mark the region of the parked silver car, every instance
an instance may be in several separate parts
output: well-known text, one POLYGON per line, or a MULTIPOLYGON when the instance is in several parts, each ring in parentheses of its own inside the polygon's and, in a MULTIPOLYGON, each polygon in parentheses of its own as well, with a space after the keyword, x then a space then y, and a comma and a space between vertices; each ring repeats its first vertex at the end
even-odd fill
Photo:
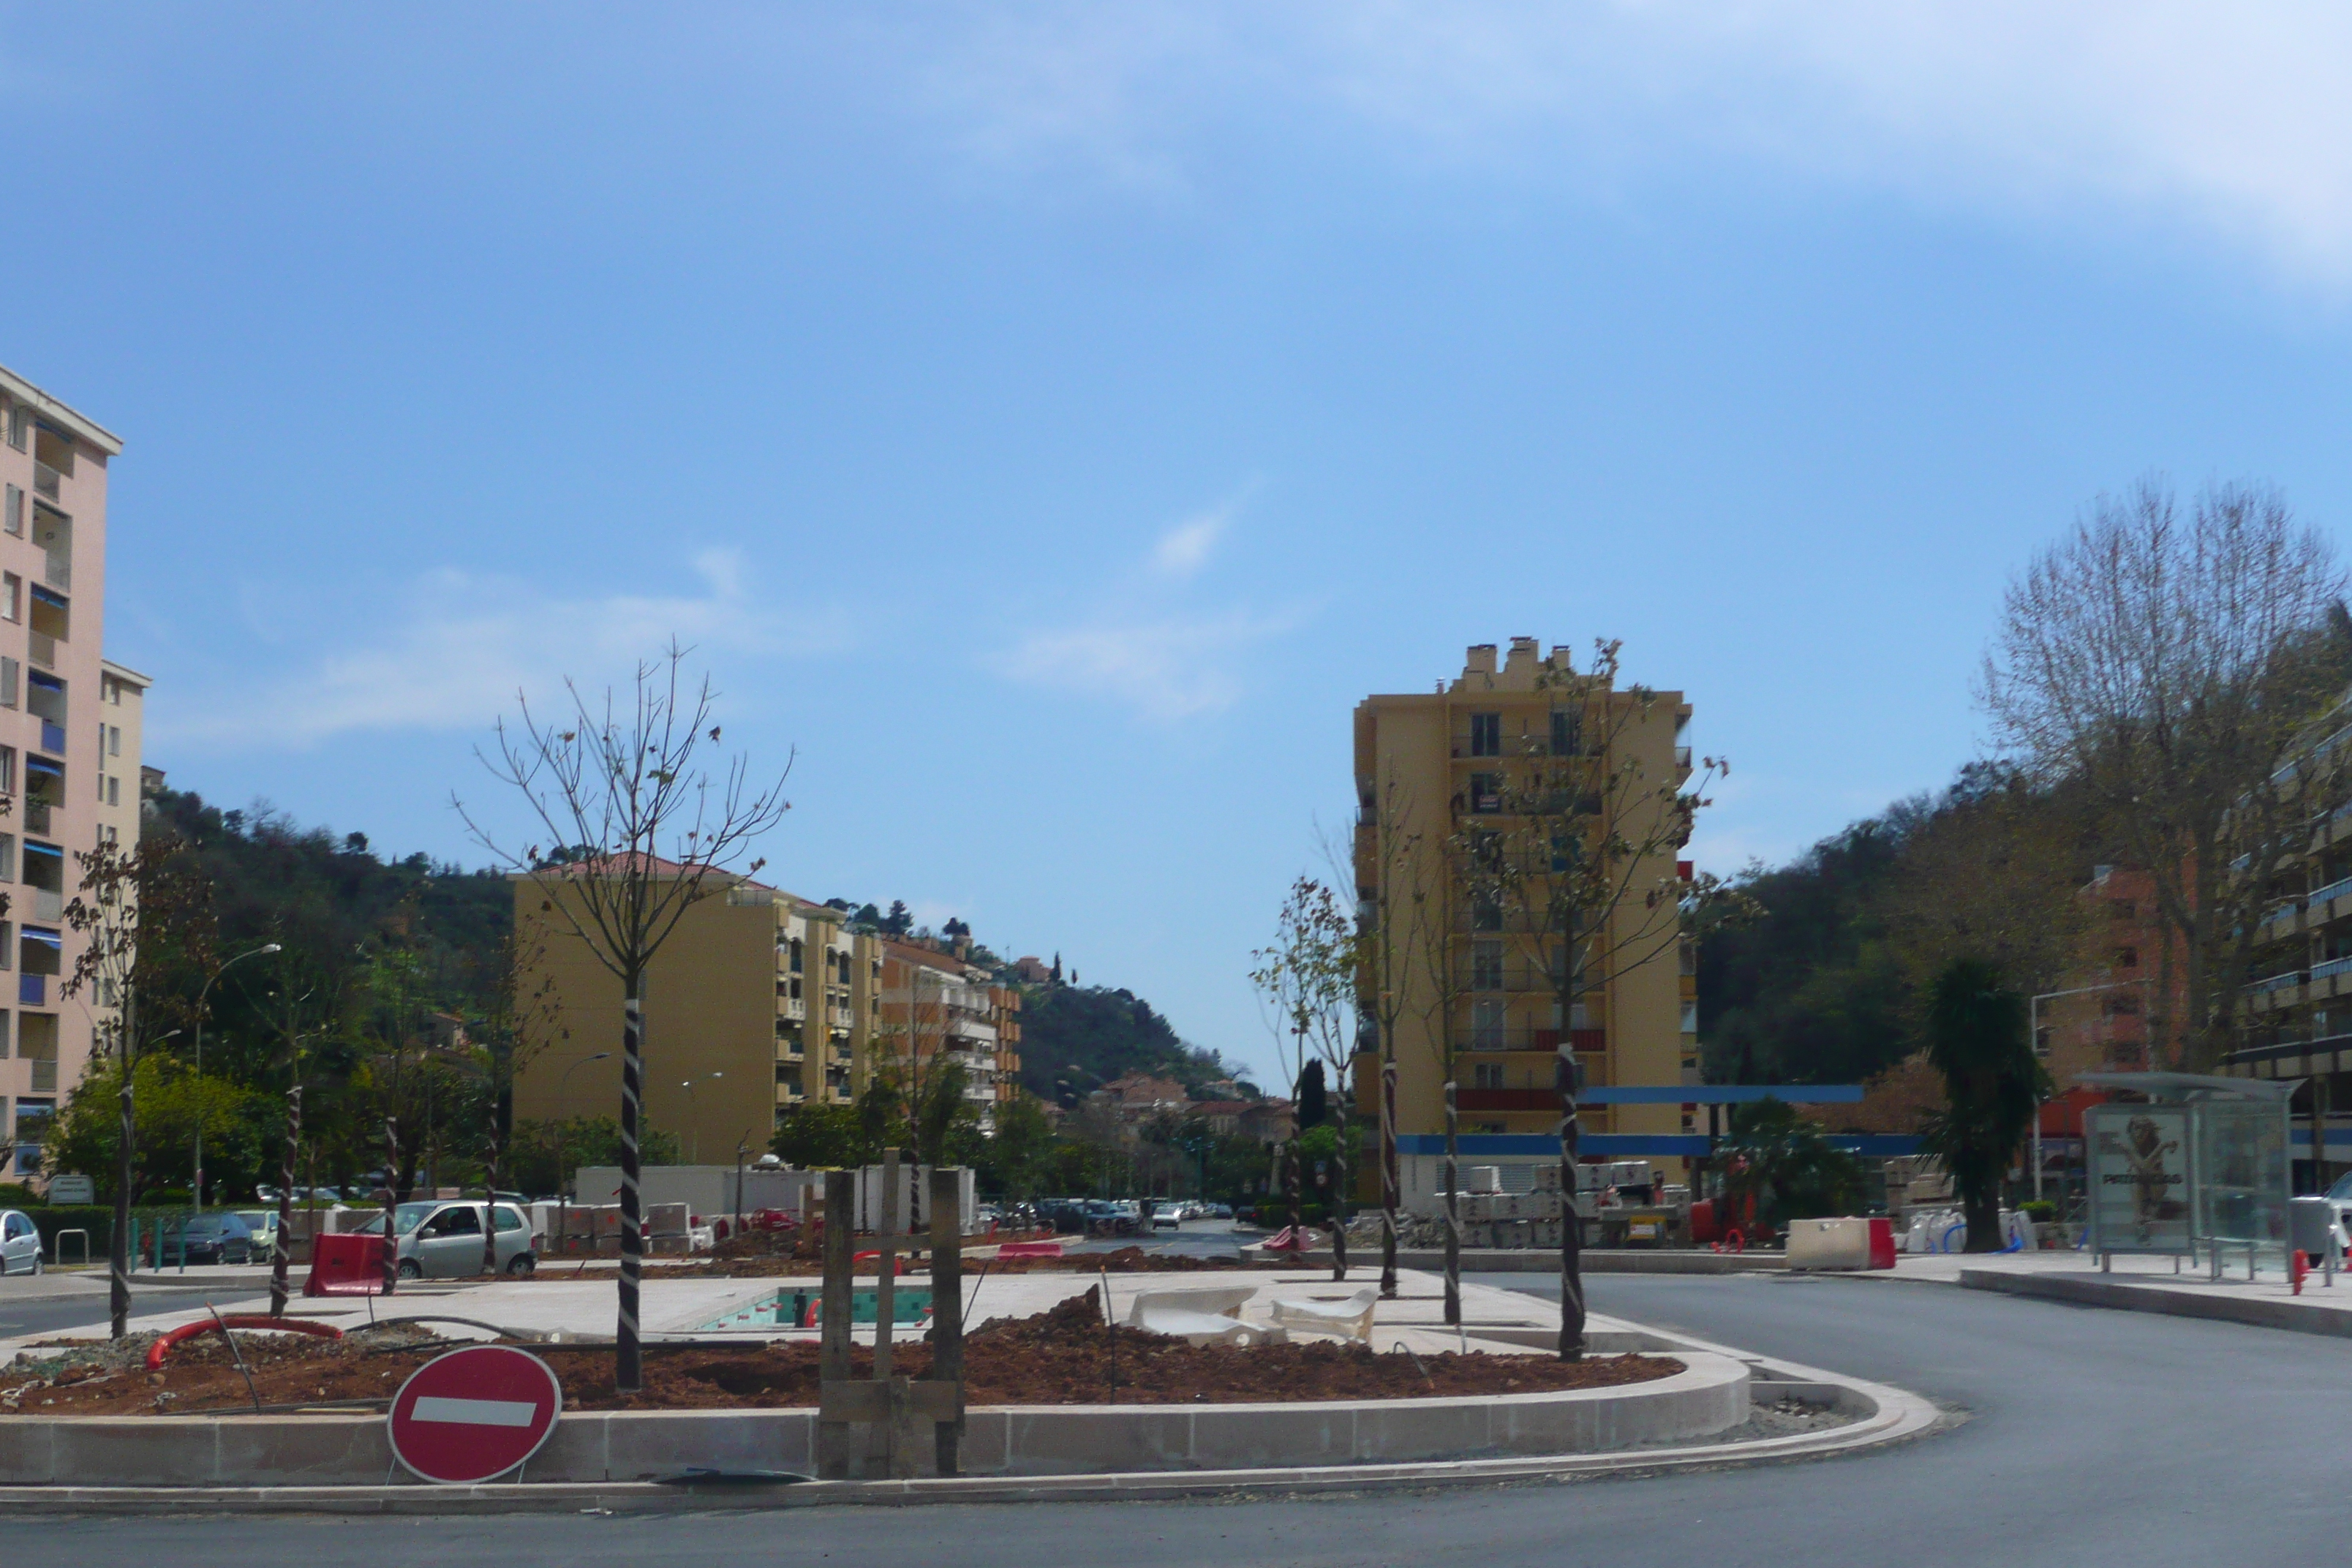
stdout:
POLYGON ((31 1218, 18 1211, 0 1211, 0 1273, 37 1275, 43 1272, 42 1244, 37 1229, 31 1218))
MULTIPOLYGON (((480 1275, 484 1258, 483 1232, 485 1205, 482 1202, 448 1201, 400 1205, 394 1213, 394 1223, 399 1231, 397 1268, 401 1279, 453 1278, 480 1275)), ((499 1272, 517 1277, 530 1275, 536 1268, 533 1238, 526 1215, 514 1205, 502 1203, 495 1205, 496 1262, 499 1272)))

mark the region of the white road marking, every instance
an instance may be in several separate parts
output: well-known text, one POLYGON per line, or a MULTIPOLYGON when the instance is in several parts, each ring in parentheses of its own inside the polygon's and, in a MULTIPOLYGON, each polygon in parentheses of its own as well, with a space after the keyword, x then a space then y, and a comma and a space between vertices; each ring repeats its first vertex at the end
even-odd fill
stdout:
POLYGON ((413 1406, 412 1416, 415 1421, 477 1426, 526 1427, 533 1423, 540 1406, 534 1402, 525 1402, 420 1396, 413 1406))

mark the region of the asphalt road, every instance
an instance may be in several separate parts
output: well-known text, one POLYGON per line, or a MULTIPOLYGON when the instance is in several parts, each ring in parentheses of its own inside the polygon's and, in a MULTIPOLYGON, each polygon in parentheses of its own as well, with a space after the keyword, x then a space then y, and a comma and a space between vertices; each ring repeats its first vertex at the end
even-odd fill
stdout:
MULTIPOLYGON (((18 1277, 0 1280, 0 1339, 21 1339, 106 1324, 109 1318, 109 1294, 103 1279, 90 1279, 48 1275, 35 1278, 18 1277)), ((257 1297, 244 1284, 215 1285, 184 1289, 136 1287, 131 1299, 131 1318, 201 1309, 208 1300, 222 1311, 250 1310, 257 1300, 267 1308, 267 1289, 257 1297)))
MULTIPOLYGON (((372 1566, 487 1559, 520 1565, 876 1563, 933 1560, 964 1568, 1108 1562, 1128 1568, 1217 1564, 1460 1564, 1464 1568, 1785 1564, 2065 1564, 2067 1568, 2338 1561, 2352 1530, 2352 1447, 2344 1436, 2352 1399, 2352 1342, 2220 1324, 2084 1309, 1930 1285, 1759 1276, 1690 1279, 1603 1276, 1591 1281, 1594 1309, 1906 1386, 1969 1413, 1955 1430, 1856 1458, 1645 1479, 1271 1502, 873 1510, 657 1518, 516 1518, 357 1522, 317 1520, 11 1521, 11 1548, 35 1557, 103 1554, 196 1565, 368 1562, 372 1566)), ((1496 1276, 1490 1282, 1542 1290, 1542 1277, 1496 1276)))

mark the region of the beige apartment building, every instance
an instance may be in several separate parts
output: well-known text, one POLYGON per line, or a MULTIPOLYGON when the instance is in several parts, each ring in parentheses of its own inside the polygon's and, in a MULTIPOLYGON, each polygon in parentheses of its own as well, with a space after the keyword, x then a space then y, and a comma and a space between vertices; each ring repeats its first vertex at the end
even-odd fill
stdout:
POLYGON ((931 1063, 945 1058, 964 1068, 964 1098, 971 1104, 984 1133, 994 1131, 996 1105, 1018 1092, 1020 992, 994 983, 987 971, 966 962, 958 952, 887 938, 879 941, 882 955, 882 1028, 877 1060, 895 1060, 903 1074, 919 1079, 931 1063))
POLYGON ((0 879, 9 904, 0 926, 0 967, 16 971, 0 1020, 0 1116, 7 1129, 12 1178, 38 1173, 41 1144, 60 1097, 78 1082, 93 1053, 108 1047, 113 1014, 99 996, 60 994, 81 945, 61 918, 82 874, 74 854, 110 837, 136 839, 141 772, 139 712, 148 681, 101 658, 109 463, 122 449, 120 437, 29 382, 0 368, 0 792, 15 807, 0 836, 0 879))
MULTIPOLYGON (((780 1112, 804 1102, 847 1103, 868 1071, 880 1015, 881 960, 877 939, 846 931, 844 913, 743 878, 709 882, 656 956, 645 985, 645 1125, 677 1135, 688 1163, 730 1163, 740 1145, 754 1157, 767 1151, 780 1112)), ((620 984, 560 915, 541 906, 564 891, 520 874, 515 880, 516 931, 532 971, 551 980, 557 1019, 553 1043, 530 1058, 517 1076, 513 1110, 518 1121, 618 1116, 622 998, 620 984)))
MULTIPOLYGON (((1471 647, 1462 674, 1427 693, 1370 696, 1354 711, 1354 771, 1360 803, 1354 864, 1363 922, 1391 921, 1400 1145, 1406 1156, 1435 1153, 1444 1134, 1444 1046, 1456 1051, 1457 1110, 1465 1159, 1505 1168, 1507 1184, 1521 1185, 1530 1166, 1558 1158, 1555 1061, 1564 1034, 1591 1089, 1680 1087, 1696 1080, 1695 966, 1674 922, 1674 892, 1689 871, 1674 855, 1682 833, 1671 829, 1660 853, 1623 872, 1632 893, 1572 960, 1541 920, 1481 884, 1470 857, 1515 835, 1582 833, 1596 842, 1603 813, 1657 814, 1656 791, 1689 776, 1688 704, 1672 690, 1640 696, 1575 675, 1566 648, 1543 655, 1534 638, 1515 638, 1502 658, 1495 644, 1471 647), (1549 815, 1521 780, 1541 777, 1553 758, 1591 758, 1585 776, 1631 778, 1577 805, 1578 815, 1549 815), (1554 964, 1595 963, 1584 998, 1561 1017, 1554 964)), ((1654 1103, 1584 1103, 1583 1152, 1591 1157, 1659 1155, 1676 1164, 1692 1123, 1681 1103, 1654 1095, 1654 1103)), ((1358 1057, 1355 1089, 1366 1121, 1377 1115, 1378 1058, 1358 1057)), ((1613 825, 1636 844, 1655 838, 1661 816, 1613 825)))

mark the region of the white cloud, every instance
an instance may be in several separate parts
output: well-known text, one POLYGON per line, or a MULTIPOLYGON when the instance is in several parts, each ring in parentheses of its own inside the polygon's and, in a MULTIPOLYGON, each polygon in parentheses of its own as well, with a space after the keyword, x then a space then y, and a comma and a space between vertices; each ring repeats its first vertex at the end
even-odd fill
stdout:
POLYGON ((1194 575, 1205 565, 1231 523, 1243 498, 1236 497, 1181 521, 1163 533, 1156 543, 1151 559, 1153 569, 1163 576, 1181 580, 1194 575))
POLYGON ((276 684, 197 690, 150 725, 154 740, 188 750, 224 744, 310 746, 354 731, 478 730, 513 708, 519 689, 539 703, 553 699, 569 675, 589 690, 626 678, 636 661, 656 654, 674 637, 696 649, 705 665, 728 657, 810 651, 836 640, 837 630, 824 617, 794 620, 746 593, 740 561, 731 552, 709 551, 694 559, 703 592, 672 596, 623 593, 586 599, 550 598, 523 583, 440 570, 416 582, 403 597, 391 631, 379 641, 330 653, 276 684))
POLYGON ((1244 689, 1244 657, 1255 647, 1296 627, 1297 617, 1234 612, 1202 618, 1171 617, 1151 621, 1102 621, 1078 627, 1029 633, 995 662, 1003 674, 1031 683, 1126 703, 1154 721, 1171 721, 1222 710, 1237 700, 1244 689))
POLYGON ((1775 163, 1822 177, 2038 216, 2130 213, 2249 250, 2308 279, 2352 280, 2352 12, 2307 3, 2234 7, 2168 1, 2028 4, 2026 0, 1619 0, 1616 4, 1530 5, 1521 0, 1334 0, 1281 7, 1132 1, 996 14, 971 32, 937 29, 920 42, 932 106, 960 120, 967 144, 999 161, 1083 161, 1119 182, 1179 186, 1218 123, 1246 110, 1349 119, 1396 138, 1400 155, 1495 161, 1527 170, 1614 169, 1695 151, 1775 163))

